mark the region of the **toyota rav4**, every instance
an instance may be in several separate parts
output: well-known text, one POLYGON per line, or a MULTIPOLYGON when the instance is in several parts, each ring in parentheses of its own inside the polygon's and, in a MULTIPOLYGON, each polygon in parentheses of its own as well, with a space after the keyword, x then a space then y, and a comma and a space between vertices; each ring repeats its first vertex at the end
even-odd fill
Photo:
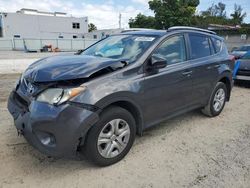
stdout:
POLYGON ((195 109, 201 109, 204 114, 211 117, 219 115, 222 111, 226 101, 229 101, 232 87, 232 72, 234 64, 229 55, 223 40, 212 31, 188 27, 173 27, 165 31, 150 30, 126 32, 108 37, 96 43, 77 55, 65 56, 65 55, 50 57, 39 60, 28 67, 11 93, 8 102, 8 108, 13 117, 18 133, 23 135, 29 143, 43 153, 50 156, 71 156, 80 153, 85 153, 88 159, 100 166, 105 166, 113 164, 121 160, 129 151, 133 144, 136 134, 141 135, 144 130, 165 120, 195 109))

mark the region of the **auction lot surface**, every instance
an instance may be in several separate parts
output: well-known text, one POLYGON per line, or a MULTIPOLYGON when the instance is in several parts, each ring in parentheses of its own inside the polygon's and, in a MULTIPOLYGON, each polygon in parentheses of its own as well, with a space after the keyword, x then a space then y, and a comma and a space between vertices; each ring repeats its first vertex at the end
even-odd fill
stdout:
POLYGON ((250 187, 250 88, 241 87, 237 86, 233 89, 231 101, 226 106, 223 113, 218 117, 210 119, 204 116, 198 111, 191 112, 163 123, 146 132, 143 137, 137 137, 134 146, 126 158, 119 163, 109 167, 103 168, 99 168, 95 167, 84 160, 58 159, 48 158, 30 147, 22 137, 18 137, 14 126, 13 121, 6 108, 7 97, 19 75, 0 75, 0 187, 102 187, 106 188, 115 187, 140 187, 144 188, 151 187, 216 187, 237 188, 250 187))

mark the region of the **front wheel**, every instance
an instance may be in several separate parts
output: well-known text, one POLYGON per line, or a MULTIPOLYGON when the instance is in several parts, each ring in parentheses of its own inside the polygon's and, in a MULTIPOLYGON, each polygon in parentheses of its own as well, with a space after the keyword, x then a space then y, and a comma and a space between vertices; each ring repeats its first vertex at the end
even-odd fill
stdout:
POLYGON ((91 128, 87 136, 86 141, 85 150, 87 158, 91 161, 100 166, 106 166, 111 165, 119 161, 124 158, 131 148, 133 144, 135 138, 136 130, 136 126, 135 121, 132 115, 126 110, 119 107, 113 106, 108 108, 101 114, 99 122, 91 128))
POLYGON ((227 95, 227 89, 224 83, 220 82, 219 81, 216 85, 214 90, 211 95, 208 103, 207 106, 204 107, 204 109, 202 109, 202 112, 206 115, 210 117, 214 117, 219 115, 221 113, 224 108, 226 101, 227 95))

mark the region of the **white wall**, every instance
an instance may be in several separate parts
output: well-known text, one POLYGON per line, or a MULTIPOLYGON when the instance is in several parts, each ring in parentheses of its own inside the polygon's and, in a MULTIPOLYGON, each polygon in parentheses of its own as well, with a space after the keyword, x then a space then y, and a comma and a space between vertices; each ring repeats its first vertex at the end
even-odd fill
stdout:
POLYGON ((120 33, 124 30, 122 29, 106 29, 104 30, 98 30, 88 33, 84 34, 84 36, 85 38, 94 39, 94 35, 96 35, 97 38, 95 38, 99 40, 101 39, 107 36, 107 35, 111 35, 120 33))
POLYGON ((83 36, 83 34, 88 32, 88 18, 86 17, 79 18, 71 17, 48 16, 38 15, 34 15, 18 13, 3 13, 3 33, 5 38, 13 38, 14 35, 19 35, 23 38, 56 38, 60 35, 64 36, 64 38, 73 38, 73 35, 77 35, 79 38, 83 36), (75 22, 80 23, 80 29, 72 29, 72 23, 75 22))
POLYGON ((97 42, 99 40, 93 39, 82 38, 76 39, 42 39, 34 38, 18 39, 14 39, 0 38, 0 51, 5 50, 25 50, 24 43, 26 46, 26 50, 31 51, 38 51, 38 52, 46 45, 52 45, 52 49, 59 48, 59 50, 64 51, 75 51, 84 49, 97 42))

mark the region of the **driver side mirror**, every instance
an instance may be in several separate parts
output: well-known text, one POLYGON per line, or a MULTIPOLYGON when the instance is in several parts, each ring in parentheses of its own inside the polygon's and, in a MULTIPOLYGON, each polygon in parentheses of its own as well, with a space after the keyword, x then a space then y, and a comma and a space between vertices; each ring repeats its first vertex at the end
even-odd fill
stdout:
POLYGON ((152 56, 151 59, 151 65, 154 70, 158 70, 166 67, 167 65, 167 61, 164 59, 156 56, 152 56))

